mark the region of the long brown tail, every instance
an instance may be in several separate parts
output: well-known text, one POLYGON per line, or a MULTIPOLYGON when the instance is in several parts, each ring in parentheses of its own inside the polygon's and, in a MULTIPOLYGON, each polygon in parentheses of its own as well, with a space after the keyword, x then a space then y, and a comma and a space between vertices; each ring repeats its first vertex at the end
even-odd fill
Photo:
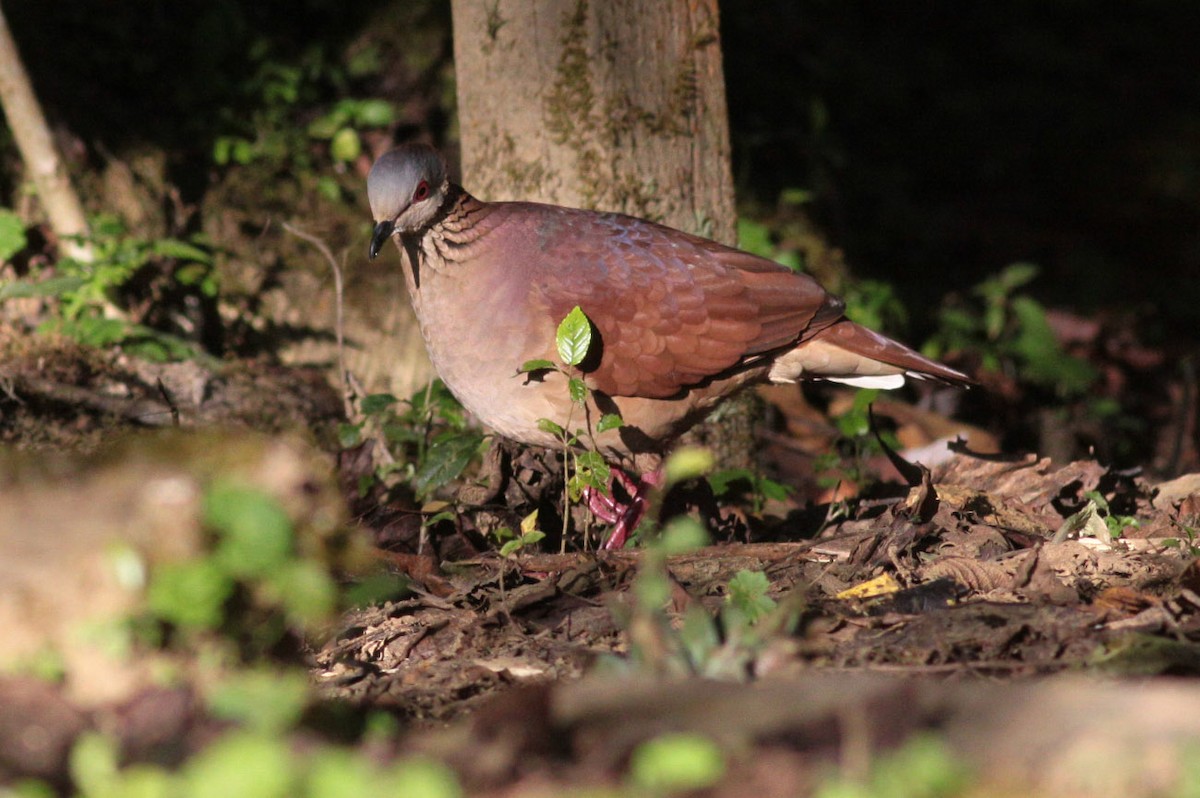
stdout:
POLYGON ((797 379, 822 379, 841 382, 862 387, 895 388, 902 384, 905 377, 930 380, 953 385, 973 385, 973 381, 964 374, 927 358, 902 344, 848 320, 844 319, 820 330, 793 350, 778 357, 770 373, 772 381, 793 381, 797 379))
POLYGON ((929 379, 953 385, 971 385, 975 383, 965 374, 923 356, 905 345, 851 321, 842 320, 818 332, 811 341, 825 343, 877 362, 890 365, 902 370, 905 375, 920 379, 929 379))

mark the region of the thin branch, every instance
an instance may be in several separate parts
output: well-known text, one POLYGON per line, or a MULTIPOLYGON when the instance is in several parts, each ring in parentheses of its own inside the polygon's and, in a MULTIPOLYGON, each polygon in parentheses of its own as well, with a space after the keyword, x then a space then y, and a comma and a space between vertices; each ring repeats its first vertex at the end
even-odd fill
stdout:
POLYGON ((342 270, 330 249, 322 239, 284 221, 281 226, 289 233, 313 245, 326 259, 333 274, 335 286, 335 331, 339 371, 344 409, 347 419, 353 419, 354 410, 345 362, 344 342, 343 285, 342 270))

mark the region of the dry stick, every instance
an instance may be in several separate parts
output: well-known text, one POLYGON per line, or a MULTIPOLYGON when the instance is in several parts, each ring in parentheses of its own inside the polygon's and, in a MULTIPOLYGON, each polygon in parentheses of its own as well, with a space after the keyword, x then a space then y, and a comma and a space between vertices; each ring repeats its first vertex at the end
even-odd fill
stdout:
POLYGON ((61 240, 63 251, 76 260, 89 263, 94 259, 91 245, 83 240, 89 232, 81 202, 69 180, 13 38, 4 14, 0 9, 0 98, 9 126, 52 229, 61 240))
POLYGON ((340 381, 342 388, 342 396, 347 419, 353 419, 354 409, 347 377, 344 352, 343 287, 342 271, 331 251, 324 241, 318 237, 284 221, 282 225, 287 232, 312 244, 326 258, 333 274, 335 286, 335 332, 340 381))

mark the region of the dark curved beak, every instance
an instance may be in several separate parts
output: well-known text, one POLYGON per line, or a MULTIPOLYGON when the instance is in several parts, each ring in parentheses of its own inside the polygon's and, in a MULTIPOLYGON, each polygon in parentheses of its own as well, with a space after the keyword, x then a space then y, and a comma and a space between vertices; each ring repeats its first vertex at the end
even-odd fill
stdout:
POLYGON ((384 242, 391 237, 394 231, 395 225, 394 221, 388 220, 379 222, 375 225, 370 243, 368 255, 370 260, 376 258, 384 242))

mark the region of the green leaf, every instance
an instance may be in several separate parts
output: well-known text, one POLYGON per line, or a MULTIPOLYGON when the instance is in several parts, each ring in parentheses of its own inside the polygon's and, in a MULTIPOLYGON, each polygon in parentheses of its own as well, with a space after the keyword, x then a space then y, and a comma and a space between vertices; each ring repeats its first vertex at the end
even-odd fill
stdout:
POLYGON ((694 518, 687 516, 677 516, 670 521, 662 532, 661 545, 666 555, 673 555, 689 553, 703 547, 708 544, 709 538, 708 534, 702 525, 694 518))
POLYGON ((781 265, 785 266, 793 271, 798 272, 803 270, 804 265, 800 256, 795 250, 780 250, 775 253, 773 260, 781 265))
POLYGON ((343 106, 339 106, 328 113, 312 121, 308 126, 306 131, 309 137, 322 140, 330 140, 349 122, 350 112, 343 106))
POLYGON ((392 104, 385 100, 380 99, 360 100, 354 111, 354 122, 360 127, 385 127, 393 123, 395 116, 392 104))
POLYGON ((399 400, 390 393, 367 394, 361 401, 360 406, 361 412, 365 415, 376 415, 382 413, 391 407, 397 404, 399 400))
POLYGON ((744 218, 739 218, 737 225, 738 247, 743 250, 762 257, 771 258, 774 253, 774 246, 770 239, 770 232, 767 225, 744 218))
POLYGON ((286 798, 295 794, 294 776, 299 770, 288 748, 290 743, 285 736, 271 737, 245 731, 234 731, 222 736, 187 762, 183 770, 182 798, 234 798, 238 796, 254 796, 258 798, 286 798))
POLYGON ((371 44, 364 47, 360 47, 350 54, 346 63, 346 70, 351 78, 362 78, 369 77, 379 74, 383 68, 383 61, 379 45, 371 44))
POLYGON ((624 425, 623 420, 619 414, 610 413, 602 415, 596 426, 596 432, 600 433, 619 428, 624 425))
POLYGON ((121 770, 119 783, 112 794, 121 798, 173 798, 176 794, 176 782, 171 773, 159 766, 143 763, 136 763, 121 770))
POLYGON ((725 758, 719 747, 710 739, 694 733, 669 733, 642 744, 633 752, 630 761, 630 779, 636 787, 660 793, 701 790, 714 786, 723 778, 726 768, 725 758))
POLYGON ((764 477, 759 479, 757 486, 764 498, 777 501, 786 501, 793 491, 792 487, 764 477))
POLYGON ((726 603, 735 608, 752 624, 777 607, 776 602, 767 595, 770 585, 766 575, 760 571, 741 570, 729 581, 726 603))
POLYGON ((399 600, 409 594, 410 581, 404 576, 382 573, 368 576, 343 591, 342 600, 343 605, 347 607, 360 607, 381 604, 389 600, 399 600))
POLYGON ((193 261, 198 263, 209 264, 213 262, 211 254, 200 248, 186 242, 171 238, 153 240, 150 250, 157 255, 184 261, 193 261))
POLYGON ((331 577, 319 563, 311 560, 294 559, 284 564, 270 575, 268 580, 277 595, 276 602, 282 606, 289 619, 304 628, 312 628, 328 620, 335 609, 337 597, 337 589, 331 577))
POLYGON ((689 605, 684 614, 683 623, 679 633, 680 641, 683 645, 689 660, 693 665, 700 666, 709 661, 721 642, 719 628, 714 618, 702 604, 698 602, 689 605))
POLYGON ((1044 307, 1030 297, 1022 296, 1012 299, 1012 310, 1017 321, 1018 333, 1012 343, 1012 350, 1024 361, 1023 376, 1036 383, 1056 387, 1063 394, 1072 395, 1084 392, 1097 379, 1097 372, 1090 364, 1063 351, 1046 318, 1044 307))
POLYGON ((339 130, 333 137, 330 144, 330 153, 334 160, 347 163, 355 160, 362 153, 362 147, 359 135, 354 129, 346 127, 339 130))
POLYGON ((556 336, 556 345, 559 356, 563 363, 569 366, 578 366, 586 357, 592 338, 591 322, 579 306, 575 306, 567 315, 559 325, 556 336))
POLYGON ((212 629, 220 625, 224 617, 224 604, 233 593, 234 583, 226 571, 210 558, 162 565, 154 569, 147 593, 147 605, 155 616, 178 626, 193 629, 212 629))
POLYGON ((586 401, 588 393, 588 389, 583 380, 574 377, 569 379, 568 385, 570 397, 572 401, 578 404, 582 404, 586 401))
POLYGON ((121 342, 126 338, 131 328, 128 323, 120 319, 85 318, 75 319, 60 318, 50 319, 38 326, 40 332, 55 332, 66 336, 88 346, 99 348, 104 348, 121 342))
POLYGON ((337 434, 339 446, 344 449, 351 448, 360 444, 362 440, 362 425, 358 424, 340 423, 337 428, 337 434))
POLYGON ((306 779, 306 789, 302 794, 311 798, 363 798, 380 794, 377 782, 378 778, 375 769, 365 757, 342 748, 321 747, 312 752, 306 779))
POLYGON ((707 475, 707 479, 713 491, 714 496, 721 497, 725 495, 735 483, 746 482, 752 487, 756 477, 753 472, 746 468, 735 468, 733 469, 724 469, 707 475))
POLYGON ((265 667, 234 671, 215 684, 207 700, 208 708, 216 717, 237 722, 252 729, 265 732, 280 733, 294 726, 299 720, 309 700, 309 683, 304 671, 286 671, 265 667))
POLYGON ((63 275, 36 282, 21 280, 16 280, 0 285, 0 301, 17 298, 46 297, 60 297, 77 290, 84 285, 85 279, 72 275, 63 275))
POLYGON ((1016 262, 1006 266, 999 276, 998 281, 1006 295, 1015 289, 1027 284, 1036 278, 1040 270, 1036 264, 1025 262, 1016 262))
POLYGON ((318 193, 323 197, 331 202, 337 202, 341 200, 341 188, 336 180, 332 177, 328 175, 323 175, 318 178, 316 186, 318 193))
POLYGON ((557 369, 555 365, 552 361, 545 359, 535 359, 524 362, 518 370, 518 373, 526 373, 538 371, 551 370, 557 369))
POLYGON ((438 437, 431 445, 422 464, 413 481, 414 487, 419 495, 423 496, 457 478, 476 455, 482 441, 482 436, 476 433, 454 431, 438 437))
POLYGON ((801 205, 813 202, 816 197, 816 193, 812 190, 792 187, 783 189, 780 194, 780 201, 785 204, 794 205, 801 205))
POLYGON ((611 476, 611 470, 603 456, 594 451, 585 451, 577 454, 575 458, 576 477, 587 486, 602 489, 606 489, 611 476))
POLYGON ((556 436, 561 437, 565 434, 565 430, 558 424, 552 420, 547 418, 540 418, 537 423, 538 429, 556 436))
POLYGON ((0 209, 0 262, 6 262, 14 255, 26 247, 27 241, 24 224, 16 213, 8 209, 0 209))
POLYGON ((715 459, 711 451, 702 447, 683 447, 671 453, 663 467, 667 485, 673 485, 684 481, 702 476, 712 469, 715 459))
POLYGON ((74 784, 85 795, 107 795, 113 793, 113 789, 119 777, 118 766, 118 747, 115 741, 106 735, 93 731, 89 731, 80 735, 71 750, 69 758, 69 770, 74 784))
POLYGON ((273 497, 258 489, 239 486, 228 483, 218 483, 205 494, 204 503, 204 521, 218 532, 219 538, 214 556, 227 572, 239 577, 269 576, 292 557, 294 545, 291 520, 273 497))
POLYGON ((415 758, 402 761, 388 769, 382 776, 379 788, 373 794, 381 796, 411 796, 411 798, 462 798, 464 793, 454 772, 445 765, 431 759, 415 758))
POLYGON ((878 397, 879 389, 857 389, 851 408, 836 419, 836 424, 841 434, 846 437, 853 438, 866 436, 870 430, 870 421, 869 410, 870 406, 878 397))

